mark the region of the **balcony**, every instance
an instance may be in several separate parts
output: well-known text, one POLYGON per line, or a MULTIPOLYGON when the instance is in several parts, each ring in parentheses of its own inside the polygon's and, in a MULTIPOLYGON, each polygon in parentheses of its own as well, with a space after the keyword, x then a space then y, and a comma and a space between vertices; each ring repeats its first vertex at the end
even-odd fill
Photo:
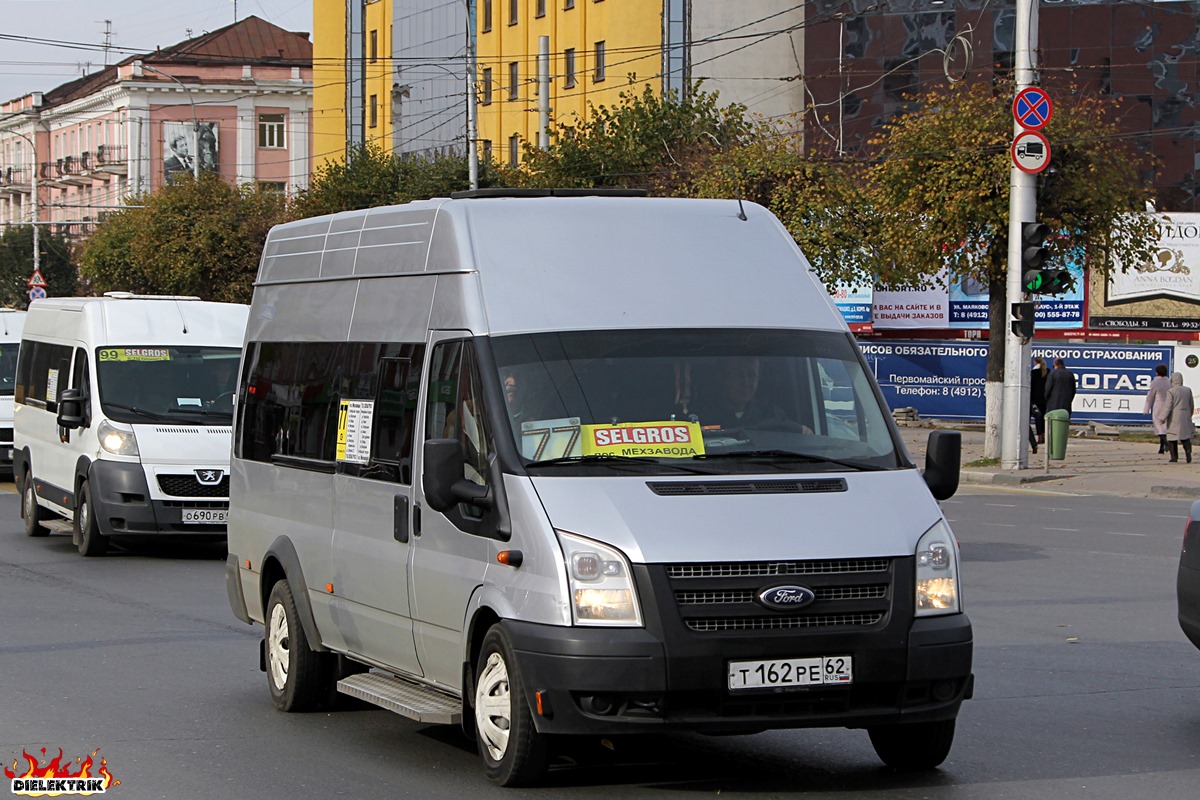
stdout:
POLYGON ((93 180, 84 172, 81 158, 74 156, 67 156, 55 161, 56 180, 61 185, 90 186, 93 180))
POLYGON ((9 193, 32 193, 32 171, 30 167, 5 167, 0 170, 0 192, 9 193))
POLYGON ((102 145, 97 146, 93 159, 93 177, 102 178, 106 175, 128 175, 128 165, 127 148, 123 145, 102 145))

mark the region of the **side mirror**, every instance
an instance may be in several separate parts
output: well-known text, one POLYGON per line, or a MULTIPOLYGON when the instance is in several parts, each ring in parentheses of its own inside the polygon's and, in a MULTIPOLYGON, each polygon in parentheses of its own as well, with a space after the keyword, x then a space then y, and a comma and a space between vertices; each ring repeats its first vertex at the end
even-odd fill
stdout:
POLYGON ((83 426, 83 400, 79 388, 70 388, 64 390, 61 394, 58 405, 57 418, 57 424, 61 427, 67 429, 77 429, 83 426))
POLYGON ((954 495, 959 485, 961 466, 961 434, 957 431, 940 431, 932 431, 928 438, 925 469, 923 475, 925 481, 935 499, 940 501, 948 499, 954 495))
POLYGON ((461 443, 458 439, 432 439, 426 441, 423 448, 422 487, 429 508, 443 513, 460 503, 467 502, 489 508, 492 502, 488 488, 464 479, 465 459, 461 443))

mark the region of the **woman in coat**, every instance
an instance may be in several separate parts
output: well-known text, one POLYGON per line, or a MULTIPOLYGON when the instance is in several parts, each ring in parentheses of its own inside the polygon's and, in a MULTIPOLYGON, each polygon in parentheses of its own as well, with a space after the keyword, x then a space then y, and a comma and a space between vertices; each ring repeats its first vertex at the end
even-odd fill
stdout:
POLYGON ((1166 431, 1165 425, 1159 422, 1159 408, 1168 401, 1168 392, 1170 388, 1170 382, 1166 365, 1161 364, 1156 367, 1156 376, 1150 383, 1147 394, 1143 413, 1150 415, 1153 421, 1155 434, 1159 437, 1160 447, 1158 453, 1162 454, 1168 451, 1166 431))
POLYGON ((1183 375, 1176 371, 1170 378, 1170 386, 1166 403, 1162 404, 1162 410, 1156 418, 1162 421, 1166 429, 1166 434, 1170 455, 1170 462, 1178 462, 1178 444, 1182 441, 1186 462, 1191 463, 1192 441, 1194 430, 1192 419, 1194 411, 1194 399, 1191 389, 1183 385, 1183 375))

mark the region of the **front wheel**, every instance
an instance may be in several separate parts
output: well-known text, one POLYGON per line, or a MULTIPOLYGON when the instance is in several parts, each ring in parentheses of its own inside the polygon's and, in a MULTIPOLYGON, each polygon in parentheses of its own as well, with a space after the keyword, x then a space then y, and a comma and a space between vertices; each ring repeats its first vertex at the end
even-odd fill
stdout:
POLYGON ((937 767, 946 759, 952 746, 955 730, 955 719, 934 722, 877 726, 868 729, 871 742, 877 754, 884 763, 893 768, 906 771, 928 770, 937 767))
POLYGON ((21 507, 25 534, 31 537, 41 537, 49 534, 49 530, 41 525, 42 521, 48 518, 48 513, 37 503, 36 494, 31 473, 27 470, 24 475, 21 507))
POLYGON ((519 669, 507 636, 499 625, 492 627, 485 636, 477 664, 474 698, 474 718, 477 743, 488 778, 500 786, 524 786, 535 782, 544 774, 548 761, 548 749, 545 737, 536 731, 520 678, 519 669))
POLYGON ((294 597, 286 580, 280 580, 274 584, 268 600, 266 638, 267 674, 271 697, 276 707, 285 712, 304 712, 317 708, 325 698, 328 689, 329 665, 325 654, 311 650, 299 618, 294 597))
POLYGON ((94 557, 104 555, 108 548, 108 538, 100 533, 91 500, 89 484, 85 481, 81 486, 74 516, 74 538, 80 554, 86 557, 94 557))

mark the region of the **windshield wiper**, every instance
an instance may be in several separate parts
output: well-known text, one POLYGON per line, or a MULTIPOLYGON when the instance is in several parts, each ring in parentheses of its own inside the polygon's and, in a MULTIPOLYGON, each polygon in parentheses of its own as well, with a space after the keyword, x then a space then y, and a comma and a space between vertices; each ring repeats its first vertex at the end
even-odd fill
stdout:
POLYGON ((233 415, 232 411, 222 411, 206 409, 199 406, 183 406, 179 407, 166 409, 168 414, 193 414, 203 416, 213 416, 232 419, 233 415))
POLYGON ((161 421, 170 421, 170 417, 164 414, 150 411, 133 406, 109 401, 101 401, 102 406, 125 410, 146 418, 161 421))
POLYGON ((861 471, 880 471, 886 468, 881 466, 864 462, 832 458, 825 456, 775 449, 769 450, 750 450, 718 453, 693 456, 694 460, 708 461, 713 460, 781 461, 797 461, 809 463, 829 463, 861 471))
POLYGON ((614 454, 590 454, 586 455, 568 456, 529 462, 526 464, 527 468, 547 466, 580 465, 602 464, 614 466, 635 465, 642 467, 664 467, 693 474, 708 474, 704 471, 695 469, 686 465, 655 459, 625 456, 614 454))

